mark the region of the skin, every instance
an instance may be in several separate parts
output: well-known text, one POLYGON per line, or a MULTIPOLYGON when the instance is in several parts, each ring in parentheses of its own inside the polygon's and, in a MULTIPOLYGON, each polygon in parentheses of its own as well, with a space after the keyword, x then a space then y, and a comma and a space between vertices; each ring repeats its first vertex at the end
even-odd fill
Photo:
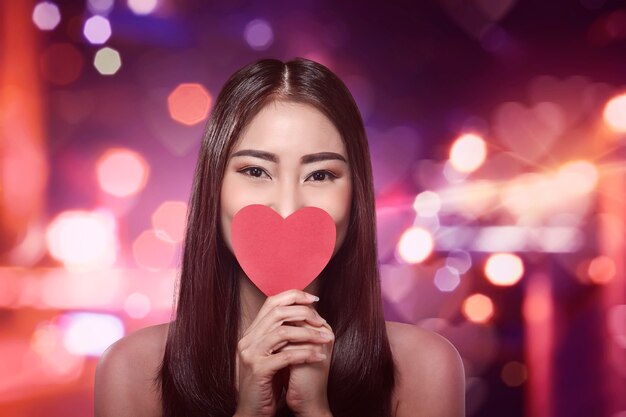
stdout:
MULTIPOLYGON (((312 107, 302 104, 275 102, 268 105, 252 120, 231 153, 223 180, 221 192, 220 221, 225 242, 231 251, 230 226, 234 213, 248 204, 266 204, 285 218, 303 206, 321 207, 331 215, 337 228, 337 237, 333 257, 343 242, 349 221, 352 187, 346 150, 339 134, 329 119, 312 107), (332 159, 302 165, 300 156, 320 152, 332 152, 342 156, 346 161, 332 159), (273 162, 253 156, 231 156, 241 150, 260 150, 274 154, 277 160, 273 162)), ((392 401, 395 417, 421 416, 440 417, 465 416, 465 393, 463 364, 456 349, 442 336, 412 325, 386 321, 388 335, 394 357, 399 367, 399 377, 392 401)), ((115 343, 102 355, 96 371, 95 386, 95 416, 161 416, 160 399, 148 382, 162 360, 169 324, 165 323, 138 330, 115 343)), ((333 343, 327 342, 288 344, 276 349, 275 353, 306 347, 327 353, 327 359, 319 362, 293 365, 289 367, 287 399, 289 404, 302 404, 302 409, 294 410, 300 415, 330 415, 325 393, 333 343)), ((267 312, 266 297, 242 271, 240 276, 241 304, 240 338, 259 326, 259 321, 267 312)), ((319 326, 310 322, 294 321, 295 326, 333 331, 327 323, 319 326)), ((319 282, 316 278, 303 292, 316 295, 319 282)), ((315 309, 314 303, 299 303, 315 309)), ((239 376, 239 357, 236 371, 239 376)))

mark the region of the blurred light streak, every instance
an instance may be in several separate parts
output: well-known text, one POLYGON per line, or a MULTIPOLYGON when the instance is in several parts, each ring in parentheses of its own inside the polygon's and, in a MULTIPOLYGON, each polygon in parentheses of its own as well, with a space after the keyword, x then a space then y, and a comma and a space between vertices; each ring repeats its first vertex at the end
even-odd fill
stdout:
POLYGON ((120 69, 121 65, 121 61, 120 54, 116 50, 109 47, 99 49, 94 58, 94 66, 101 74, 106 75, 112 75, 116 73, 120 69))
POLYGON ((441 200, 438 194, 434 192, 430 191, 424 191, 416 196, 413 206, 418 216, 423 217, 431 217, 437 215, 437 214, 441 208, 441 200))
POLYGON ((70 84, 78 79, 82 72, 84 65, 84 60, 82 55, 78 49, 70 43, 52 43, 42 54, 39 61, 42 76, 48 81, 53 84, 64 86, 70 84))
POLYGON ((0 5, 0 107, 0 180, 0 253, 7 251, 23 240, 30 227, 43 222, 43 210, 46 193, 45 187, 49 172, 42 115, 44 101, 38 72, 39 44, 38 35, 28 17, 32 12, 32 2, 24 1, 14 2, 2 1, 0 5))
POLYGON ((485 276, 492 284, 500 286, 511 286, 517 284, 524 274, 524 265, 520 257, 511 253, 497 253, 489 256, 485 264, 484 269, 485 276))
POLYGON ((431 233, 424 229, 417 227, 411 227, 404 232, 400 238, 397 247, 397 255, 403 262, 410 263, 419 263, 426 259, 432 252, 433 248, 433 241, 431 233))
POLYGON ((118 148, 112 148, 105 152, 98 160, 96 164, 98 182, 101 188, 106 192, 117 197, 127 197, 141 191, 145 186, 149 177, 150 167, 142 155, 130 149, 118 148))
POLYGON ((167 102, 170 115, 173 119, 185 125, 194 125, 202 121, 207 118, 212 102, 212 97, 202 85, 195 83, 184 83, 177 86, 168 97, 167 102))
POLYGON ((134 13, 138 15, 146 15, 150 14, 155 10, 159 3, 158 0, 127 0, 127 4, 130 10, 134 13))
POLYGON ((494 314, 494 306, 491 298, 483 294, 477 293, 471 295, 464 300, 462 306, 462 314, 470 321, 476 323, 486 323, 490 321, 494 314))
POLYGON ((626 94, 621 94, 609 100, 604 107, 603 113, 604 121, 609 127, 617 132, 626 132, 626 94))
POLYGON ((434 235, 436 249, 451 251, 457 249, 462 249, 473 252, 532 252, 555 253, 572 253, 577 251, 583 243, 584 236, 578 228, 559 226, 533 227, 513 226, 486 226, 482 227, 462 226, 441 226, 434 235))
POLYGON ((526 415, 536 417, 552 417, 553 406, 552 402, 553 394, 553 365, 554 333, 555 329, 554 320, 554 310, 552 296, 552 284, 549 276, 543 272, 539 272, 530 275, 526 281, 525 292, 522 307, 522 314, 524 318, 524 331, 526 336, 524 340, 525 348, 526 363, 528 370, 528 378, 526 402, 526 415))
POLYGON ((244 30, 244 38, 250 47, 255 50, 267 50, 273 41, 273 32, 272 28, 268 22, 262 19, 254 19, 247 24, 244 30))
POLYGON ((187 208, 187 203, 180 201, 166 201, 159 206, 152 216, 152 224, 155 231, 164 233, 169 240, 175 243, 182 241, 184 237, 187 208))
POLYGON ((435 285, 440 291, 445 292, 449 292, 453 291, 458 287, 460 283, 460 279, 458 271, 456 269, 446 266, 437 269, 433 281, 435 285))
POLYGON ((112 215, 104 211, 97 211, 91 212, 76 210, 63 212, 54 218, 48 227, 46 234, 46 241, 50 255, 64 264, 68 269, 92 269, 109 267, 115 262, 118 250, 116 222, 112 215))
POLYGON ((151 271, 157 271, 169 267, 174 257, 176 247, 174 243, 170 241, 162 239, 158 233, 152 230, 148 230, 143 232, 134 242, 132 248, 136 264, 141 267, 151 271))
POLYGON ((142 269, 115 269, 75 272, 60 268, 26 268, 0 267, 0 308, 11 309, 29 308, 43 310, 55 309, 98 310, 117 312, 124 310, 128 294, 141 293, 149 298, 152 312, 163 316, 165 320, 169 317, 172 306, 172 297, 176 276, 176 269, 164 269, 155 272, 142 269))
POLYGON ((59 9, 57 5, 51 2, 44 1, 44 2, 39 3, 34 7, 32 15, 32 19, 36 26, 41 30, 47 31, 52 30, 59 24, 61 17, 59 9))
POLYGON ((479 135, 467 133, 462 135, 454 141, 449 153, 449 159, 452 166, 458 171, 464 173, 469 173, 478 169, 485 161, 487 152, 485 141, 479 135))
POLYGON ((100 15, 95 15, 86 20, 84 26, 83 33, 86 39, 92 44, 104 44, 111 36, 112 32, 110 23, 108 19, 100 15))
POLYGON ((64 314, 58 318, 58 322, 64 333, 63 343, 68 352, 76 355, 91 356, 98 357, 105 351, 107 347, 124 336, 125 332, 123 322, 117 317, 112 315, 86 312, 73 312, 64 314))

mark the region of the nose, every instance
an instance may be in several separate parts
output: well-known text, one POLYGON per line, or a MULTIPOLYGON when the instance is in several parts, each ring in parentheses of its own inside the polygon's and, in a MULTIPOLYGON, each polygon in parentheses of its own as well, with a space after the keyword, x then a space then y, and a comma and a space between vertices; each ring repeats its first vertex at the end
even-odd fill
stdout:
POLYGON ((277 188, 271 206, 276 212, 280 214, 282 218, 286 218, 297 210, 302 207, 302 197, 297 183, 295 184, 285 182, 277 188))

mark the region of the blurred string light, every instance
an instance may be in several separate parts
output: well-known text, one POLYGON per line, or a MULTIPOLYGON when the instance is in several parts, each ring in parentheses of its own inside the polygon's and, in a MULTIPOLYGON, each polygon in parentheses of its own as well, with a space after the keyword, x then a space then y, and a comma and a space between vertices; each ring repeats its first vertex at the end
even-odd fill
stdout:
POLYGON ((177 86, 170 94, 167 99, 169 112, 171 117, 178 122, 189 126, 197 124, 207 118, 210 108, 212 102, 212 98, 208 91, 201 85, 196 83, 184 83, 177 86))
POLYGON ((94 67, 103 75, 113 75, 120 69, 121 65, 121 59, 120 55, 116 50, 109 47, 99 49, 94 58, 94 67))
POLYGON ((157 7, 159 3, 158 0, 127 0, 127 4, 130 10, 134 13, 138 15, 144 15, 151 14, 157 7))
POLYGON ((180 201, 166 201, 159 206, 152 216, 152 225, 157 234, 162 234, 161 236, 164 240, 168 240, 174 243, 181 242, 184 236, 187 207, 187 203, 180 201))
POLYGON ((129 317, 136 319, 141 319, 146 317, 150 313, 151 309, 151 303, 149 297, 142 293, 134 292, 126 297, 124 304, 124 309, 129 317))
POLYGON ((107 267, 113 265, 117 256, 116 222, 113 216, 104 211, 97 211, 93 212, 75 210, 63 212, 53 219, 49 225, 46 234, 46 241, 49 253, 55 259, 59 260, 69 269, 91 269, 107 267))
POLYGON ((273 42, 274 37, 272 28, 268 22, 262 19, 254 19, 247 24, 244 30, 244 38, 250 47, 255 50, 266 50, 273 42))
POLYGON ((150 271, 158 271, 169 267, 174 257, 176 247, 174 243, 168 240, 163 239, 160 234, 153 230, 148 230, 141 233, 134 242, 132 248, 135 261, 138 266, 150 271))
POLYGON ((86 20, 84 25, 83 32, 84 36, 90 43, 95 44, 104 44, 110 37, 112 33, 111 27, 110 23, 108 19, 104 17, 99 15, 95 15, 86 20))
POLYGON ((59 23, 61 19, 60 11, 57 5, 51 2, 41 2, 34 7, 32 15, 32 19, 35 25, 41 30, 49 31, 54 29, 59 23))
POLYGON ((89 10, 92 14, 96 14, 107 15, 110 13, 113 8, 114 4, 114 0, 87 0, 87 6, 89 10))
POLYGON ((109 150, 99 158, 96 164, 97 176, 98 182, 102 190, 117 197, 126 197, 140 192, 146 185, 150 171, 149 166, 142 155, 129 149, 119 148, 114 148, 109 150))
POLYGON ((617 132, 626 132, 626 94, 621 94, 609 100, 604 107, 603 116, 606 124, 611 128, 617 132))
POLYGON ((432 252, 434 245, 433 238, 430 232, 420 227, 411 227, 404 232, 400 238, 397 247, 397 254, 403 262, 410 263, 419 263, 426 259, 432 252))
POLYGON ((469 173, 474 171, 480 167, 484 162, 487 154, 485 141, 479 136, 475 134, 464 134, 455 140, 450 150, 449 157, 450 164, 458 171, 462 173, 469 173))
POLYGON ((492 300, 484 294, 476 293, 466 298, 463 302, 461 310, 463 314, 470 322, 479 323, 486 323, 491 320, 494 314, 494 308, 492 300))
POLYGON ((117 316, 107 314, 80 312, 74 312, 65 314, 59 317, 58 322, 64 332, 63 343, 68 352, 78 355, 91 356, 100 356, 106 349, 110 345, 124 336, 124 326, 122 322, 117 316))
POLYGON ((431 217, 437 215, 441 208, 441 200, 440 196, 436 193, 431 191, 424 191, 417 195, 414 201, 413 206, 418 216, 423 217, 431 217))
POLYGON ((524 270, 524 266, 522 261, 519 256, 511 253, 497 253, 489 256, 485 264, 484 271, 486 278, 493 284, 499 286, 511 286, 517 284, 522 277, 524 270))

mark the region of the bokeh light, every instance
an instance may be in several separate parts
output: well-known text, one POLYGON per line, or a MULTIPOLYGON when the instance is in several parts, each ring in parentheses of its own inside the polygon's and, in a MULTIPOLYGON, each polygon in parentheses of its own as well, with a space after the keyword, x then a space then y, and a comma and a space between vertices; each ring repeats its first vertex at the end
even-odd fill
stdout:
POLYGON ((60 23, 61 17, 59 9, 57 5, 51 2, 41 2, 36 5, 33 10, 32 19, 36 26, 41 30, 47 31, 52 30, 60 23))
POLYGON ((435 286, 442 292, 450 292, 456 289, 460 283, 460 279, 458 271, 456 269, 446 266, 438 269, 435 274, 434 281, 435 286))
POLYGON ((185 231, 185 226, 187 210, 187 203, 180 201, 169 201, 162 203, 152 216, 152 223, 153 227, 157 233, 163 233, 162 238, 169 240, 175 243, 182 241, 185 231))
POLYGON ((479 135, 467 133, 461 136, 454 142, 450 150, 450 154, 449 156, 451 165, 458 171, 464 173, 473 172, 484 163, 487 151, 485 142, 479 135))
POLYGON ((118 248, 116 236, 116 220, 105 211, 96 211, 92 212, 76 210, 70 210, 62 213, 55 217, 49 225, 46 234, 46 241, 50 255, 64 264, 67 268, 76 269, 90 269, 110 266, 115 262, 118 248))
POLYGON ((621 348, 626 349, 626 304, 621 304, 612 306, 608 312, 607 317, 608 330, 611 335, 613 339, 621 348))
POLYGON ((419 263, 426 259, 432 252, 434 245, 433 237, 430 232, 422 228, 416 227, 412 227, 405 231, 402 235, 397 246, 398 254, 402 261, 409 263, 419 263))
POLYGON ((144 293, 135 292, 127 296, 125 300, 124 305, 124 309, 128 315, 132 318, 136 319, 140 319, 144 318, 148 315, 151 310, 151 303, 149 298, 144 293))
POLYGON ((114 0, 87 0, 87 6, 90 12, 94 14, 98 14, 105 15, 109 14, 113 8, 114 4, 114 0))
POLYGON ((621 94, 608 101, 604 108, 603 116, 606 124, 614 130, 618 132, 626 132, 626 94, 621 94))
POLYGON ((84 26, 83 33, 85 37, 90 43, 99 45, 100 44, 104 44, 111 36, 112 32, 110 23, 108 19, 104 17, 99 15, 95 15, 86 20, 84 26))
POLYGON ((466 298, 463 303, 462 307, 462 311, 464 315, 469 321, 477 323, 486 323, 494 316, 494 308, 492 300, 484 294, 476 293, 466 298))
POLYGON ((59 319, 59 324, 64 330, 64 337, 63 342, 68 352, 78 355, 93 356, 99 357, 106 349, 110 345, 124 336, 124 326, 121 320, 114 315, 82 312, 73 312, 62 315, 59 319))
POLYGON ((506 363, 503 367, 501 371, 501 378, 504 383, 508 386, 512 387, 516 387, 521 385, 526 382, 527 376, 527 370, 526 366, 522 363, 517 361, 511 361, 506 363))
POLYGON ((608 256, 601 255, 594 258, 589 262, 588 271, 588 276, 590 281, 596 284, 606 284, 613 280, 615 276, 616 270, 616 266, 614 261, 608 256))
POLYGON ((130 10, 134 13, 138 15, 145 15, 150 14, 155 11, 159 3, 158 0, 127 0, 127 4, 130 10))
POLYGON ((149 176, 149 166, 141 154, 128 149, 118 148, 113 148, 104 153, 98 160, 96 164, 97 176, 98 182, 102 190, 117 197, 126 197, 137 193, 145 187, 149 176))
POLYGON ((195 83, 184 83, 177 86, 168 97, 168 108, 171 118, 181 123, 187 125, 194 125, 206 119, 211 106, 212 100, 211 96, 202 85, 195 83))
POLYGON ((571 161, 562 166, 559 170, 556 177, 556 183, 554 189, 562 195, 583 195, 589 193, 594 190, 598 181, 598 173, 596 167, 592 164, 586 161, 571 161))
POLYGON ((175 251, 175 246, 172 242, 162 239, 158 233, 152 230, 148 230, 141 233, 139 237, 133 242, 133 254, 137 265, 151 271, 157 271, 169 267, 173 259, 175 251))
POLYGON ((484 271, 486 278, 493 284, 499 286, 511 286, 516 284, 521 279, 524 272, 524 266, 520 257, 514 254, 508 253, 499 253, 490 255, 485 264, 484 271))
POLYGON ((111 75, 116 73, 120 69, 121 65, 121 58, 119 52, 109 47, 99 49, 94 58, 94 65, 98 72, 104 75, 111 75))
POLYGON ((273 41, 273 32, 272 28, 268 22, 262 19, 254 19, 247 24, 244 31, 244 38, 250 47, 255 50, 267 50, 273 41))
POLYGON ((417 195, 414 201, 413 206, 418 216, 423 217, 431 217, 437 215, 442 205, 440 196, 436 193, 431 191, 424 191, 417 195))
POLYGON ((40 68, 42 76, 47 80, 53 84, 60 85, 67 85, 78 79, 81 74, 84 64, 84 60, 82 55, 78 49, 69 43, 53 43, 40 55, 40 68))

